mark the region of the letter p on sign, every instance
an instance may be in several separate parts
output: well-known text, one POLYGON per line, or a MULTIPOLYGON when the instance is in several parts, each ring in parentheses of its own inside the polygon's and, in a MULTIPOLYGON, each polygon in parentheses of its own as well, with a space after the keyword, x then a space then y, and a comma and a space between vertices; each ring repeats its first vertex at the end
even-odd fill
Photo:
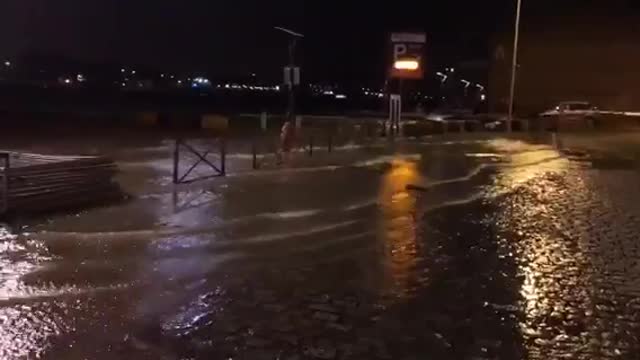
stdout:
POLYGON ((402 57, 407 54, 407 46, 404 44, 394 44, 393 47, 394 61, 397 60, 398 60, 402 57))

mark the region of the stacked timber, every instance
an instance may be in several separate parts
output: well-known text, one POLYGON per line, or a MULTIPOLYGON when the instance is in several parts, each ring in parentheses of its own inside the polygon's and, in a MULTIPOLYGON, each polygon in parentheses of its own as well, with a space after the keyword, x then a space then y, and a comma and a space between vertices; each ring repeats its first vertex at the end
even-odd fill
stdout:
POLYGON ((117 171, 117 166, 112 160, 102 157, 68 156, 53 156, 34 154, 10 152, 0 153, 9 162, 0 160, 0 212, 11 213, 29 213, 55 210, 116 199, 122 196, 119 188, 113 179, 117 171))

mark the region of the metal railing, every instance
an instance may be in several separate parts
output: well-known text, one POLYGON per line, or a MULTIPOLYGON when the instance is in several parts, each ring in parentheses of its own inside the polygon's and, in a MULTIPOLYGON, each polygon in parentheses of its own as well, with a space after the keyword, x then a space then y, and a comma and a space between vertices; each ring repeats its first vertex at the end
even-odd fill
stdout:
POLYGON ((203 151, 192 146, 186 140, 180 139, 175 140, 173 159, 173 184, 186 184, 215 177, 226 176, 226 142, 224 138, 217 139, 218 151, 218 164, 213 163, 206 157, 213 152, 211 148, 203 151), (181 151, 186 150, 188 154, 194 155, 197 157, 197 161, 191 165, 187 171, 181 174, 180 171, 180 165, 181 151), (208 165, 209 170, 212 170, 212 174, 189 179, 189 175, 201 164, 205 164, 208 165))
MULTIPOLYGON (((302 133, 297 136, 298 149, 302 149, 309 157, 313 156, 314 152, 320 148, 325 148, 328 153, 333 153, 336 134, 330 130, 322 134, 322 131, 316 130, 302 133)), ((257 135, 252 137, 251 145, 252 163, 253 170, 261 169, 265 155, 272 152, 276 157, 281 156, 280 151, 279 136, 257 135), (270 144, 272 145, 271 150, 261 151, 270 144)))

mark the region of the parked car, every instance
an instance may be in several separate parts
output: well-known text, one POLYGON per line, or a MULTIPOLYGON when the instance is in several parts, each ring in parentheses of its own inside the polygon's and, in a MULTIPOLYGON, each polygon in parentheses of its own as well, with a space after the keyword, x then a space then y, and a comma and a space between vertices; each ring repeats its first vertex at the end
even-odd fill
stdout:
POLYGON ((559 126, 574 126, 572 127, 583 125, 583 126, 592 127, 595 125, 596 118, 600 115, 599 109, 588 102, 584 101, 568 101, 559 103, 557 106, 540 114, 540 117, 548 120, 548 127, 556 128, 559 126))

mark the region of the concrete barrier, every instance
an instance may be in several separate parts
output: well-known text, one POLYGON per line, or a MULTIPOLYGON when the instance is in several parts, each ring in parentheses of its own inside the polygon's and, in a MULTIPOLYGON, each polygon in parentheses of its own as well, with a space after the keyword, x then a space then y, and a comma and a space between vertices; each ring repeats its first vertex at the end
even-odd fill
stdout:
POLYGON ((135 120, 136 125, 138 125, 146 127, 153 127, 158 125, 159 121, 159 114, 156 112, 141 112, 136 115, 135 120))
POLYGON ((207 114, 202 116, 201 123, 201 128, 209 130, 219 130, 217 131, 227 130, 229 127, 229 118, 226 116, 215 114, 207 114))
POLYGON ((640 128, 640 117, 634 116, 629 116, 625 114, 606 114, 600 116, 595 119, 594 125, 596 129, 609 130, 637 129, 640 128))

